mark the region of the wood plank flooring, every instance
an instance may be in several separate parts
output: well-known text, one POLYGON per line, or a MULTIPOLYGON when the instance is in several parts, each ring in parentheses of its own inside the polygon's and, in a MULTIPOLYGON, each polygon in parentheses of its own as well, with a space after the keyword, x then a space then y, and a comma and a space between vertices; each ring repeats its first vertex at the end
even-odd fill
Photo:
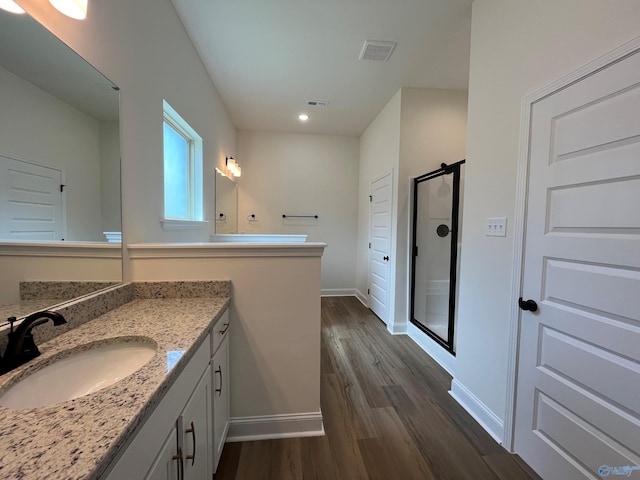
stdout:
POLYGON ((322 355, 321 400, 326 436, 319 437, 232 443, 226 443, 215 480, 292 480, 296 479, 347 480, 357 479, 382 480, 528 480, 540 478, 517 456, 511 455, 494 441, 448 394, 452 378, 406 336, 391 336, 381 321, 353 297, 330 297, 322 299, 322 355))

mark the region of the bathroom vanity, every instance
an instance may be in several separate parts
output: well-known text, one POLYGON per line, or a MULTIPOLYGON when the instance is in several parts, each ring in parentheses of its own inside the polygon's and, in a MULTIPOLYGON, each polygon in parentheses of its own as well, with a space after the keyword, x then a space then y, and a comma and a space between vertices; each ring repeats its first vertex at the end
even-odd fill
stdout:
POLYGON ((71 400, 32 408, 16 408, 0 407, 0 478, 47 479, 72 478, 76 479, 173 478, 210 478, 217 465, 229 424, 229 326, 230 282, 170 282, 163 283, 130 284, 116 289, 120 305, 99 316, 39 345, 42 356, 0 377, 0 405, 3 393, 33 373, 62 359, 109 343, 144 342, 154 346, 156 350, 150 361, 133 373, 108 387, 71 400))

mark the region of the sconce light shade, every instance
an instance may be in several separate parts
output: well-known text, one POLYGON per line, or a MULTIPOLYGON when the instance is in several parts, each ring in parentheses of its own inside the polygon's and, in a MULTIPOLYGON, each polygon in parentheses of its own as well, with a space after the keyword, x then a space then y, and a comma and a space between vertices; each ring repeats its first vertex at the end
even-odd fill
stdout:
POLYGON ((9 12, 17 14, 23 14, 25 13, 24 9, 23 9, 12 0, 0 0, 0 9, 2 9, 9 12))
POLYGON ((75 19, 82 20, 86 18, 87 10, 87 0, 49 0, 50 3, 58 10, 65 15, 75 19))
POLYGON ((233 157, 226 157, 226 164, 227 168, 231 174, 235 177, 240 177, 241 175, 241 168, 236 162, 233 157))

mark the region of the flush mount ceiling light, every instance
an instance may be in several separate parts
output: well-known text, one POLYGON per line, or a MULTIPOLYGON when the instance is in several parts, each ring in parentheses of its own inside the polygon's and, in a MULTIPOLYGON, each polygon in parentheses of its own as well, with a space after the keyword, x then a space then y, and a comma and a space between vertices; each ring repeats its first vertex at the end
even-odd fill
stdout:
POLYGON ((65 15, 70 17, 74 19, 82 20, 86 18, 87 10, 87 0, 49 0, 50 3, 59 11, 65 15))
POLYGON ((309 119, 309 115, 303 113, 303 114, 298 115, 298 119, 303 122, 305 122, 309 119))
POLYGON ((2 9, 9 12, 17 14, 23 14, 25 13, 24 9, 23 9, 12 0, 0 0, 0 9, 2 9))

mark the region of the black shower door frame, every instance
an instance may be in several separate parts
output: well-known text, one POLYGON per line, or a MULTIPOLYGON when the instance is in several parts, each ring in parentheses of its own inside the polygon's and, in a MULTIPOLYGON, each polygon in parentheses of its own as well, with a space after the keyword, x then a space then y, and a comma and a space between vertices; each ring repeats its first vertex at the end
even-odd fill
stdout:
POLYGON ((459 225, 461 165, 465 163, 465 159, 450 165, 442 164, 441 168, 413 179, 413 204, 411 281, 411 302, 410 321, 418 328, 444 348, 450 353, 455 356, 454 344, 457 272, 458 253, 457 249, 459 225), (448 324, 447 337, 445 340, 415 318, 416 260, 419 254, 417 243, 418 201, 418 185, 423 182, 453 173, 453 189, 451 219, 451 247, 449 275, 448 324))

